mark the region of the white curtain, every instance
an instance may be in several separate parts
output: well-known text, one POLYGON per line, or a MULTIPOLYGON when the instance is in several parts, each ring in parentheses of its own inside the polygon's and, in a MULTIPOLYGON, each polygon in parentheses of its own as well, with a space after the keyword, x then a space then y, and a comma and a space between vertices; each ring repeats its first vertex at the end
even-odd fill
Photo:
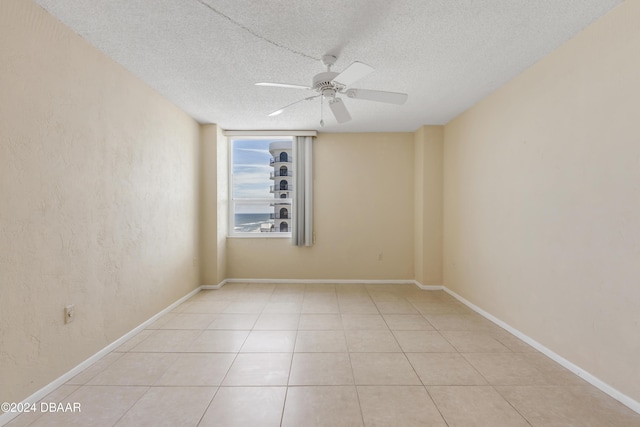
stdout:
POLYGON ((297 246, 312 246, 313 242, 313 174, 312 166, 313 136, 296 136, 293 143, 295 196, 293 202, 292 243, 297 246))

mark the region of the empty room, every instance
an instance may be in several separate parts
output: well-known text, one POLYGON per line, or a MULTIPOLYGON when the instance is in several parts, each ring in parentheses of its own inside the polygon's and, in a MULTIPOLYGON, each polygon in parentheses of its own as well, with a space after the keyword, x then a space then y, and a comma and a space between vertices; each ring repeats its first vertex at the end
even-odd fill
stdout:
POLYGON ((355 0, 350 2, 190 0, 0 0, 0 426, 489 426, 640 426, 640 0, 355 0))

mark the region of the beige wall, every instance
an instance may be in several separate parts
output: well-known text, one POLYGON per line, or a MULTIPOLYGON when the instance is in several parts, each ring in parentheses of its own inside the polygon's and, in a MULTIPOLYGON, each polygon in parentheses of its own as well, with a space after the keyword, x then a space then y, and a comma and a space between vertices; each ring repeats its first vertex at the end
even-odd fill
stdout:
POLYGON ((464 297, 639 402, 640 398, 640 132, 638 128, 640 89, 640 1, 628 1, 445 127, 445 285, 464 297))
POLYGON ((314 212, 316 243, 311 247, 293 247, 288 239, 256 239, 230 238, 227 242, 227 277, 232 278, 321 279, 379 280, 386 279, 402 280, 413 279, 413 209, 413 165, 414 135, 410 133, 325 134, 320 133, 314 144, 314 212), (382 260, 377 259, 382 252, 382 260))
POLYGON ((201 285, 219 285, 226 277, 226 246, 228 207, 227 203, 228 183, 227 143, 218 126, 214 125, 202 125, 201 130, 201 151, 200 164, 201 168, 200 183, 200 251, 201 285))
POLYGON ((0 392, 0 401, 21 401, 184 295, 199 285, 197 257, 198 124, 32 3, 20 0, 0 1, 0 392), (76 321, 65 326, 62 311, 67 304, 75 304, 76 321))
MULTIPOLYGON (((217 150, 216 154, 217 190, 217 233, 216 237, 217 241, 217 264, 218 268, 217 275, 217 285, 229 276, 227 276, 227 248, 229 201, 229 160, 228 145, 221 129, 217 127, 217 150)), ((202 281, 203 286, 210 283, 207 281, 202 281)))
POLYGON ((423 126, 414 133, 414 168, 415 172, 414 201, 414 273, 416 281, 424 285, 443 285, 442 261, 443 227, 443 182, 444 126, 423 126))

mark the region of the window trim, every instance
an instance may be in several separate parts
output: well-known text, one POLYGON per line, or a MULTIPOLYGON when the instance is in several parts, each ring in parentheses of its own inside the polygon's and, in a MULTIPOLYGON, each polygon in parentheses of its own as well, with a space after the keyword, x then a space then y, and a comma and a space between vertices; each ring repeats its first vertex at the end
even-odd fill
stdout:
MULTIPOLYGON (((276 239, 292 239, 291 225, 288 232, 241 232, 235 231, 235 206, 237 201, 257 204, 275 200, 288 202, 291 207, 288 212, 291 212, 293 204, 293 198, 277 199, 250 198, 248 199, 234 199, 233 186, 233 179, 234 175, 233 168, 233 140, 240 139, 253 139, 260 140, 265 139, 290 138, 293 145, 296 135, 289 131, 282 132, 278 131, 223 131, 223 135, 225 135, 227 140, 228 153, 228 192, 229 196, 228 211, 228 223, 227 238, 248 238, 263 239, 267 238, 276 239)), ((310 132, 317 134, 315 131, 301 131, 304 132, 310 132)))
POLYGON ((256 137, 260 139, 264 137, 274 138, 281 137, 312 136, 317 136, 317 131, 311 130, 300 130, 298 131, 292 130, 224 130, 223 129, 222 134, 227 137, 256 137))

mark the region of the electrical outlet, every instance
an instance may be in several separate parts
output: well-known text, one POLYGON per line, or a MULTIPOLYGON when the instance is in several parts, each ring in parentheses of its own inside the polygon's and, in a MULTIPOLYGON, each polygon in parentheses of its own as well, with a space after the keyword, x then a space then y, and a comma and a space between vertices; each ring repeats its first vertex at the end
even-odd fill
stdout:
POLYGON ((75 318, 75 309, 74 305, 69 305, 64 308, 64 314, 65 324, 72 322, 75 318))

